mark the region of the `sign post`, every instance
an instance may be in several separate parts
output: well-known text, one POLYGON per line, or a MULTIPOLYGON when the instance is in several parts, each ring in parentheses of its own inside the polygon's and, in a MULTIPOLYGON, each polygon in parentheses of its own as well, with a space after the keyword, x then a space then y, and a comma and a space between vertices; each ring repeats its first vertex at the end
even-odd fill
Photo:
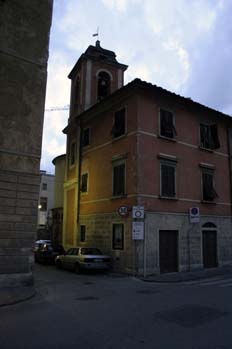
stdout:
POLYGON ((144 206, 133 206, 132 211, 132 216, 133 220, 132 225, 132 239, 136 241, 137 240, 143 240, 143 275, 145 278, 146 274, 146 241, 145 234, 144 215, 144 206))

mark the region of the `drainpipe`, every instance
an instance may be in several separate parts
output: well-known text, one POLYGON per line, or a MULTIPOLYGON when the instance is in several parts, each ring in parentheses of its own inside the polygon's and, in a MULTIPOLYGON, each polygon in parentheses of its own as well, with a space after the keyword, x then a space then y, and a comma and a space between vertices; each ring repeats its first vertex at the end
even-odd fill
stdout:
POLYGON ((77 130, 78 134, 77 135, 77 139, 79 140, 78 145, 78 176, 77 181, 78 179, 77 190, 77 223, 79 223, 80 207, 80 194, 81 190, 80 189, 81 173, 81 169, 82 151, 82 141, 81 143, 82 135, 82 130, 80 120, 79 118, 77 121, 77 130))
POLYGON ((232 217, 232 127, 231 129, 228 125, 227 132, 227 142, 228 152, 229 158, 228 156, 229 165, 228 163, 229 167, 230 183, 230 203, 231 219, 232 217))

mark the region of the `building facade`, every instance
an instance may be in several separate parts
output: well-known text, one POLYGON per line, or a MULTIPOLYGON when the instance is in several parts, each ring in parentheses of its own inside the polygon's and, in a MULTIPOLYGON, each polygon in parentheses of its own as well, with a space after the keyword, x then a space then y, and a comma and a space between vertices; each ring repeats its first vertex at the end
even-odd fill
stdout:
POLYGON ((52 174, 47 173, 46 171, 40 170, 40 186, 38 206, 38 210, 37 233, 37 239, 49 239, 51 238, 50 225, 49 218, 50 220, 50 211, 54 206, 54 186, 55 176, 52 174))
POLYGON ((63 242, 63 213, 64 191, 64 184, 65 170, 66 158, 66 154, 65 154, 58 156, 52 161, 55 166, 55 170, 54 193, 54 203, 53 207, 50 212, 51 224, 50 223, 51 229, 51 237, 52 241, 56 244, 62 244, 63 242))
MULTIPOLYGON (((24 294, 25 286, 28 286, 28 296, 33 288, 32 266, 33 262, 32 247, 36 236, 37 220, 37 211, 40 181, 39 174, 45 97, 47 70, 49 35, 51 23, 53 0, 38 1, 28 1, 13 0, 0 2, 0 20, 1 24, 0 39, 0 78, 1 82, 0 105, 0 238, 0 290, 1 296, 6 292, 10 296, 10 289, 22 299, 24 294)), ((0 297, 0 303, 4 301, 4 297, 0 297)), ((9 296, 6 301, 13 301, 9 296)))
POLYGON ((117 63, 114 52, 102 49, 98 40, 95 47, 91 45, 78 61, 69 76, 72 81, 70 115, 68 124, 64 131, 67 135, 67 148, 66 171, 64 189, 64 205, 63 242, 66 248, 75 245, 95 245, 113 257, 115 268, 133 273, 154 273, 184 271, 218 266, 232 263, 231 188, 231 123, 230 117, 200 104, 143 81, 136 79, 123 87, 123 73, 128 66, 117 63), (133 208, 144 208, 145 218, 133 216, 133 208))

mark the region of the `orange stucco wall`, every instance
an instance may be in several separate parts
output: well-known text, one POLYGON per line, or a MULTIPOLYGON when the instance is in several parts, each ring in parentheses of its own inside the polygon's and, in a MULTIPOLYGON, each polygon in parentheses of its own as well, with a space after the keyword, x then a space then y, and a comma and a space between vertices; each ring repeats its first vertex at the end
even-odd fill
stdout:
POLYGON ((172 212, 181 212, 186 213, 191 206, 199 206, 202 214, 230 215, 229 166, 226 129, 222 121, 207 113, 199 113, 192 110, 185 110, 181 106, 176 103, 159 99, 149 98, 141 96, 138 105, 138 128, 141 132, 138 137, 139 181, 139 203, 145 205, 146 209, 151 211, 172 212), (176 172, 177 200, 165 200, 159 198, 160 190, 160 161, 157 155, 161 153, 177 157, 176 172), (215 200, 216 204, 211 204, 201 203, 202 196, 201 189, 201 174, 200 163, 206 163, 215 166, 215 188, 219 197, 215 200), (213 152, 205 150, 199 148, 199 126, 200 122, 217 123, 218 127, 218 134, 220 141, 220 148, 213 152), (175 118, 175 126, 177 133, 175 141, 164 139, 159 136, 159 108, 169 109, 174 112, 175 118), (142 196, 150 194, 150 198, 142 196))
POLYGON ((82 158, 81 173, 89 173, 88 193, 81 194, 80 207, 80 214, 112 212, 117 211, 118 207, 122 205, 132 206, 136 203, 137 183, 136 145, 136 127, 137 123, 136 110, 136 98, 132 98, 125 103, 118 104, 108 113, 102 114, 91 121, 84 124, 84 127, 91 126, 91 138, 90 145, 84 148, 82 158), (112 160, 116 156, 125 156, 126 170, 126 192, 127 196, 122 198, 112 198, 112 160), (113 127, 114 111, 126 106, 127 130, 127 135, 123 136, 118 139, 113 139, 111 133, 112 125, 113 127))
POLYGON ((67 202, 66 211, 66 217, 65 236, 65 244, 68 245, 73 245, 74 241, 74 228, 75 224, 74 220, 75 214, 75 189, 71 189, 66 192, 66 204, 67 202))
MULTIPOLYGON (((137 204, 144 205, 147 211, 156 212, 166 212, 187 213, 190 207, 199 206, 202 214, 230 215, 231 211, 229 183, 230 183, 229 162, 227 143, 226 127, 223 120, 206 111, 199 113, 199 109, 184 106, 173 99, 165 99, 161 96, 146 95, 139 95, 127 96, 124 100, 112 106, 111 110, 84 122, 83 127, 90 127, 90 145, 84 148, 82 152, 81 173, 88 173, 88 192, 80 195, 80 215, 90 214, 116 212, 119 206, 126 205, 130 207, 137 204), (160 153, 176 157, 176 200, 171 200, 160 198, 160 161, 158 157, 160 153), (114 156, 125 156, 126 170, 126 197, 116 199, 112 197, 112 161, 114 156), (215 186, 218 196, 213 203, 202 203, 201 172, 200 163, 206 163, 215 167, 215 186), (220 148, 214 152, 200 149, 199 144, 199 126, 200 122, 209 123, 217 123, 220 142, 220 148), (159 108, 170 109, 174 114, 177 135, 174 141, 159 137, 159 108), (126 135, 117 139, 112 138, 111 132, 114 118, 114 112, 124 107, 126 108, 126 135)), ((68 180, 77 178, 76 168, 72 168, 67 171, 68 180)), ((74 137, 75 133, 69 136, 74 137)))

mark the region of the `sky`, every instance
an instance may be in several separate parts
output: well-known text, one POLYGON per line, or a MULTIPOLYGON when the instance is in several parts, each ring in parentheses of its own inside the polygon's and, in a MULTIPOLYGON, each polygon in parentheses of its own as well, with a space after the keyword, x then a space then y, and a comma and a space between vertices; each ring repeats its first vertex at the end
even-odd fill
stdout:
POLYGON ((47 87, 45 108, 41 166, 41 170, 45 170, 54 174, 53 158, 66 152, 66 138, 62 131, 67 124, 69 110, 50 110, 54 108, 67 108, 70 100, 70 81, 67 76, 82 53, 86 50, 89 45, 95 45, 96 37, 92 37, 99 26, 99 38, 102 47, 114 51, 119 62, 130 66, 125 73, 125 85, 137 77, 144 80, 198 102, 232 116, 232 23, 231 19, 232 9, 232 0, 80 0, 54 0, 53 17, 50 38, 47 87))

